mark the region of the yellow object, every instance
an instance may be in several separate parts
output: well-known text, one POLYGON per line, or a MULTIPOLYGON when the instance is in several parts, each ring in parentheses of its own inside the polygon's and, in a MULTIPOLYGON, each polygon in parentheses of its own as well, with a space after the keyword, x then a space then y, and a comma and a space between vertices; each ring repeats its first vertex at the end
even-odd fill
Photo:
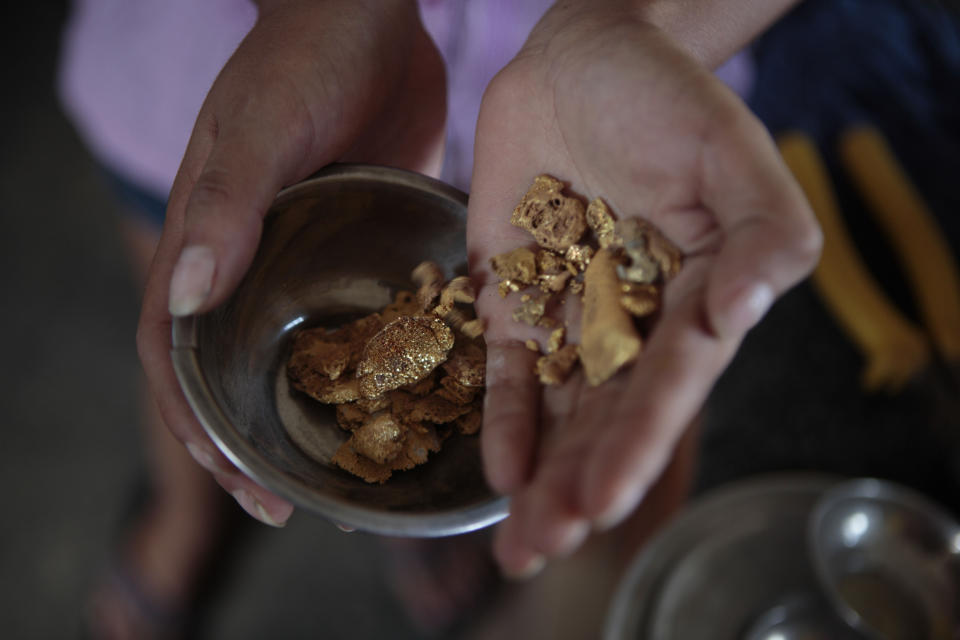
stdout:
POLYGON ((957 265, 934 217, 909 179, 880 133, 874 129, 865 127, 849 131, 840 140, 840 153, 843 163, 865 199, 872 214, 895 248, 911 286, 924 324, 932 342, 942 358, 949 362, 960 362, 960 276, 957 265))
POLYGON ((786 163, 803 189, 823 231, 824 245, 820 261, 813 275, 813 283, 830 311, 864 355, 866 364, 862 377, 862 385, 869 390, 885 389, 894 393, 931 363, 931 351, 925 336, 891 303, 864 264, 844 224, 828 173, 812 140, 801 133, 789 133, 778 138, 778 145, 786 163))

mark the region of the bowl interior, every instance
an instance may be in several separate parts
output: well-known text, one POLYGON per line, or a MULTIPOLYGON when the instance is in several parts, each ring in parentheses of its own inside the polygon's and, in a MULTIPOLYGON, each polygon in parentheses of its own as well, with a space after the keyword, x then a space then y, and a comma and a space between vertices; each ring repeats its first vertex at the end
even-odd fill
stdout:
POLYGON ((449 277, 466 271, 465 232, 466 196, 450 187, 416 174, 374 167, 338 166, 282 192, 266 218, 259 250, 248 274, 228 303, 176 330, 174 355, 183 386, 203 425, 231 459, 256 480, 300 506, 357 528, 391 534, 438 535, 461 532, 489 524, 505 514, 505 503, 493 494, 482 477, 478 438, 452 435, 425 465, 396 474, 384 485, 371 485, 328 462, 347 434, 337 426, 333 407, 322 405, 288 387, 285 364, 292 332, 300 327, 335 326, 385 306, 399 289, 412 289, 410 271, 426 258, 437 262, 449 277))
POLYGON ((862 480, 842 484, 825 495, 811 518, 811 545, 817 573, 828 595, 848 622, 871 637, 885 639, 936 640, 953 638, 960 627, 960 528, 941 510, 921 496, 905 489, 876 480, 862 480))

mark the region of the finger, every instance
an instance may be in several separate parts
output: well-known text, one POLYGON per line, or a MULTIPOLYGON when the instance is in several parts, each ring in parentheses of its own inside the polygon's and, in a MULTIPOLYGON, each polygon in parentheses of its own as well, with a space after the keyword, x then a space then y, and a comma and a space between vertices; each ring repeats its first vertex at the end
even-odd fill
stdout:
POLYGON ((605 430, 598 435, 584 470, 580 496, 580 507, 585 517, 591 519, 599 529, 608 529, 623 520, 639 503, 666 466, 678 441, 706 398, 714 382, 735 352, 738 340, 717 338, 704 322, 703 283, 711 265, 708 258, 693 259, 676 280, 673 299, 667 298, 664 313, 645 348, 629 375, 627 391, 623 393, 605 430))
POLYGON ((774 299, 811 272, 819 256, 822 238, 811 210, 763 126, 741 105, 733 105, 723 116, 715 118, 708 134, 701 161, 703 203, 715 214, 726 235, 710 275, 707 293, 707 314, 712 330, 718 335, 736 339, 752 327, 766 312, 774 299))
POLYGON ((562 447, 563 451, 549 452, 549 456, 539 467, 532 483, 517 496, 513 498, 511 512, 518 525, 515 538, 505 543, 525 547, 545 557, 566 556, 582 544, 589 532, 591 525, 579 508, 578 481, 581 477, 585 451, 589 445, 588 441, 562 447))
POLYGON ((265 524, 275 527, 283 527, 293 512, 293 506, 288 502, 264 489, 245 476, 238 472, 231 473, 215 473, 214 476, 217 481, 237 502, 250 516, 265 524))
POLYGON ((536 355, 519 342, 489 342, 487 347, 486 386, 481 444, 484 467, 488 482, 493 489, 504 494, 511 494, 527 481, 532 467, 537 425, 539 418, 539 384, 534 375, 534 363, 536 355))
MULTIPOLYGON (((182 244, 170 281, 169 310, 172 315, 179 316, 206 311, 222 302, 239 282, 251 261, 259 241, 262 219, 281 186, 298 178, 289 156, 300 150, 289 148, 290 140, 268 140, 267 131, 276 130, 267 123, 251 126, 242 119, 238 122, 214 122, 208 125, 216 137, 202 168, 191 188, 184 212, 182 244)), ((196 125, 202 128, 204 119, 215 119, 206 113, 196 125)))
POLYGON ((212 138, 201 131, 194 130, 169 198, 163 232, 153 259, 144 292, 136 339, 139 357, 151 390, 166 425, 179 440, 192 445, 192 453, 197 461, 210 471, 233 470, 232 466, 211 443, 184 398, 173 368, 170 353, 172 345, 172 320, 168 310, 168 299, 170 275, 182 242, 183 226, 183 215, 192 185, 201 171, 212 144, 212 138))
POLYGON ((522 539, 521 532, 522 528, 518 520, 510 516, 498 526, 494 539, 493 546, 494 558, 505 575, 518 580, 531 578, 542 570, 546 563, 546 558, 527 545, 517 542, 522 539))

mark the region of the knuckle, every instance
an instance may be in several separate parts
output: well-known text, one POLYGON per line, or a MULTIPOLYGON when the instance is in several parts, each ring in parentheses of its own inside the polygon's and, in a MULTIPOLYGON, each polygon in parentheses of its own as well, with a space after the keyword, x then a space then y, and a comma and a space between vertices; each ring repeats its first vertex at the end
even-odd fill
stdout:
POLYGON ((202 171, 195 184, 191 196, 191 210, 201 209, 206 210, 231 199, 234 193, 234 189, 230 177, 230 172, 222 168, 214 167, 207 167, 202 171))

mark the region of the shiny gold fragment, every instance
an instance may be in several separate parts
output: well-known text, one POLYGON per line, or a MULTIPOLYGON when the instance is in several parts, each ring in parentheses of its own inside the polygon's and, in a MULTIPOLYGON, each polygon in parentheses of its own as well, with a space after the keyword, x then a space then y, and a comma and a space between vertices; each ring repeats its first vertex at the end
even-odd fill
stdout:
POLYGON ((537 326, 549 329, 553 329, 558 325, 558 321, 548 316, 544 316, 537 322, 537 326))
POLYGON ((525 347, 529 350, 538 353, 540 352, 540 347, 536 340, 532 339, 525 340, 525 347))
POLYGON ((360 394, 368 398, 377 396, 386 391, 394 389, 419 381, 445 360, 455 340, 452 331, 439 318, 427 316, 402 316, 388 324, 367 342, 357 368, 360 394))
POLYGON ((586 272, 581 335, 580 359, 583 365, 588 383, 592 386, 598 385, 610 378, 622 367, 636 358, 641 350, 641 341, 630 315, 620 304, 620 283, 616 269, 618 261, 611 249, 602 249, 595 255, 586 272))
POLYGON ((588 245, 572 245, 566 249, 564 256, 566 260, 568 271, 573 275, 584 272, 589 264, 594 252, 593 248, 588 245))
POLYGON ((452 279, 442 290, 440 294, 440 301, 433 313, 442 317, 449 313, 454 307, 455 303, 471 303, 475 302, 476 297, 474 289, 467 276, 460 276, 452 279))
POLYGON ((537 296, 535 297, 530 297, 514 310, 512 316, 515 321, 524 323, 532 326, 536 326, 540 320, 544 317, 548 296, 537 296))
POLYGON ((323 328, 301 331, 294 335, 291 356, 288 363, 288 373, 293 377, 302 378, 312 372, 320 374, 334 380, 338 378, 347 368, 350 363, 352 351, 352 345, 348 342, 329 341, 328 334, 323 328))
POLYGON ((594 233, 601 248, 608 248, 614 242, 615 236, 615 220, 611 212, 605 202, 601 198, 596 198, 588 204, 586 211, 586 217, 587 223, 594 233))
POLYGON ((568 270, 557 274, 543 274, 538 277, 538 285, 541 291, 548 293, 559 293, 565 289, 572 275, 568 270))
POLYGON ((477 387, 467 386, 462 384, 455 378, 451 376, 446 376, 441 378, 439 387, 435 393, 439 397, 456 404, 468 404, 474 399, 477 393, 477 387))
POLYGON ((411 411, 404 417, 408 420, 442 424, 450 422, 469 411, 472 407, 452 402, 435 392, 422 398, 415 399, 411 411))
POLYGON ((648 225, 647 248, 652 258, 658 263, 660 271, 665 281, 672 279, 682 269, 683 259, 683 252, 655 227, 648 225))
POLYGON ((660 307, 660 289, 654 285, 625 282, 621 284, 621 294, 620 301, 622 306, 635 317, 644 317, 655 313, 660 307))
POLYGON ((541 357, 537 360, 535 371, 543 385, 559 385, 566 381, 577 361, 578 355, 577 345, 569 344, 556 351, 541 357))
POLYGON ((462 324, 459 329, 463 334, 469 338, 478 338, 484 333, 485 327, 484 322, 480 319, 472 319, 462 324))
POLYGON ((547 344, 547 353, 550 354, 557 352, 564 344, 566 329, 561 326, 552 331, 547 344))
POLYGON ((483 387, 485 380, 485 365, 486 359, 484 350, 479 343, 458 340, 446 361, 442 366, 443 371, 457 380, 460 384, 473 387, 483 387))
POLYGON ((418 288, 416 294, 416 298, 420 311, 424 312, 430 309, 436 299, 441 293, 444 283, 444 277, 442 269, 435 262, 429 261, 425 261, 417 266, 411 273, 411 278, 418 288))
POLYGON ((436 385, 436 379, 437 369, 428 374, 422 379, 416 382, 401 387, 401 389, 410 393, 416 396, 423 396, 428 394, 433 390, 436 385))
POLYGON ((358 476, 369 483, 383 483, 391 477, 393 469, 388 465, 379 464, 361 455, 353 448, 349 439, 341 445, 331 459, 332 463, 354 475, 358 476))
POLYGON ((389 398, 385 395, 381 395, 373 398, 359 398, 356 402, 357 407, 369 414, 372 414, 382 410, 387 409, 390 405, 389 398))
POLYGON ((538 270, 537 255, 525 246, 493 257, 490 262, 492 268, 500 280, 508 280, 530 285, 535 282, 538 270))
POLYGON ((360 398, 360 388, 358 380, 352 376, 341 376, 336 381, 320 375, 315 375, 305 379, 291 377, 291 381, 294 386, 319 402, 326 404, 338 404, 355 401, 360 398))
POLYGON ((429 453, 440 451, 440 440, 437 435, 436 429, 431 425, 417 425, 410 428, 405 439, 404 448, 392 462, 393 470, 408 470, 427 461, 429 453))
POLYGON ((649 223, 638 218, 627 218, 616 223, 617 244, 621 245, 630 260, 630 265, 622 270, 621 277, 633 282, 650 283, 662 276, 665 281, 675 276, 682 266, 683 253, 657 229, 649 223))
POLYGON ((547 275, 558 274, 564 271, 566 267, 566 261, 562 255, 550 250, 541 248, 536 255, 536 269, 538 274, 543 275, 547 275))
POLYGON ((370 483, 382 483, 389 479, 393 471, 408 470, 427 461, 430 452, 440 451, 440 442, 435 429, 430 426, 421 426, 420 428, 410 427, 404 439, 402 448, 398 454, 387 463, 381 464, 358 453, 353 447, 352 438, 340 446, 331 461, 338 466, 370 483))
POLYGON ((506 298, 509 293, 518 291, 522 288, 519 283, 511 280, 502 280, 498 285, 498 293, 501 298, 506 298))
POLYGON ((550 249, 561 250, 579 241, 587 227, 584 212, 584 205, 579 199, 563 195, 563 183, 547 175, 536 176, 530 189, 515 208, 511 217, 511 224, 529 231, 540 246, 550 249))
MULTIPOLYGON (((460 309, 451 307, 442 314, 441 316, 448 326, 458 331, 462 331, 463 326, 469 321, 469 317, 460 309)), ((434 311, 444 311, 439 305, 434 311)))
POLYGON ((397 456, 403 448, 403 440, 406 430, 390 413, 382 412, 368 418, 363 424, 354 430, 350 442, 353 449, 359 454, 380 464, 385 464, 397 456))

